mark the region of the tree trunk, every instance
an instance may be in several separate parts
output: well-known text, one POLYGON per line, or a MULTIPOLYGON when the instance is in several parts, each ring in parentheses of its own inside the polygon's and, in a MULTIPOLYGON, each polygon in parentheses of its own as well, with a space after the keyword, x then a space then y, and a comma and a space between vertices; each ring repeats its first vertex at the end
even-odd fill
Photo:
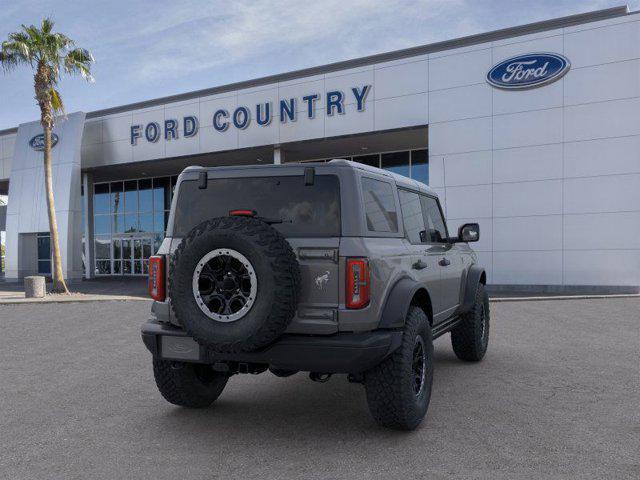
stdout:
POLYGON ((56 293, 69 293, 64 277, 62 267, 62 262, 59 244, 59 239, 53 192, 52 175, 51 146, 51 135, 52 131, 50 126, 44 126, 45 145, 44 156, 45 183, 46 189, 47 206, 52 248, 52 257, 53 263, 52 267, 53 281, 53 286, 52 291, 56 293))

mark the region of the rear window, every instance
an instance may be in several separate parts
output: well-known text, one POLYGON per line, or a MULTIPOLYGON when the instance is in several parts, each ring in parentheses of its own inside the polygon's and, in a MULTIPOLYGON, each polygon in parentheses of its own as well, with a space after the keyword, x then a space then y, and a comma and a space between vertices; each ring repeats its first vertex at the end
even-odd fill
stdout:
POLYGON ((198 189, 198 181, 183 181, 180 185, 174 219, 174 236, 185 236, 193 227, 211 218, 228 216, 230 210, 243 209, 256 211, 258 216, 271 219, 281 219, 282 223, 272 225, 286 237, 331 237, 340 235, 340 203, 339 180, 335 175, 316 175, 314 185, 304 186, 304 176, 287 176, 219 179, 209 179, 207 189, 198 189))
POLYGON ((374 232, 392 233, 398 231, 398 226, 393 187, 389 183, 369 178, 363 178, 362 183, 366 221, 368 230, 374 232))

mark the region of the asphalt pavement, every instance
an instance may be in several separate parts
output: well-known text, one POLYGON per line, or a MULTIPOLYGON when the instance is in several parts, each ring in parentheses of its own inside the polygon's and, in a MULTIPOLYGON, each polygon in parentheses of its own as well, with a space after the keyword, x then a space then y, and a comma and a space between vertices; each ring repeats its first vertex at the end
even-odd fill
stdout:
POLYGON ((288 479, 384 479, 485 478, 489 479, 640 478, 640 300, 636 298, 604 299, 493 303, 491 340, 487 357, 479 364, 465 364, 454 358, 447 335, 436 341, 434 389, 428 416, 418 430, 408 433, 390 432, 376 426, 368 414, 363 388, 338 375, 325 384, 312 383, 303 373, 284 379, 269 374, 234 376, 213 408, 195 411, 177 408, 165 402, 154 387, 150 357, 139 339, 139 325, 148 317, 148 302, 114 302, 0 306, 0 479, 288 479))

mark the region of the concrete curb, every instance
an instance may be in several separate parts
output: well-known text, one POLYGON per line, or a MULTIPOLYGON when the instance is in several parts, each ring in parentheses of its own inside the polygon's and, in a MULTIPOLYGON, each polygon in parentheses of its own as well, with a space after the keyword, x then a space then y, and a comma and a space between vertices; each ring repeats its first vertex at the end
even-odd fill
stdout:
POLYGON ((88 295, 76 296, 72 295, 68 296, 62 295, 57 295, 55 296, 49 296, 42 298, 20 298, 0 299, 0 306, 5 305, 39 304, 66 303, 104 302, 105 301, 152 301, 148 298, 131 296, 117 296, 95 295, 88 295))
POLYGON ((555 296, 545 296, 523 297, 500 297, 490 298, 489 301, 496 303, 508 302, 551 301, 568 300, 591 299, 607 299, 630 298, 640 298, 640 294, 613 294, 607 295, 601 294, 603 295, 577 295, 555 296))

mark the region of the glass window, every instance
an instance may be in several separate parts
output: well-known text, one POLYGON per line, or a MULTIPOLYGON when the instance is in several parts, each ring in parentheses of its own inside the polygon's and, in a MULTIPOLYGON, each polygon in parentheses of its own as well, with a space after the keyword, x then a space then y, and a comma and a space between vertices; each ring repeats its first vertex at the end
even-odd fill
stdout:
POLYGON ((113 274, 118 275, 122 274, 122 260, 114 260, 113 265, 113 274))
POLYGON ((164 232, 166 228, 165 220, 165 216, 164 212, 155 212, 154 215, 154 222, 153 231, 158 232, 164 232))
POLYGON ((138 194, 139 204, 139 212, 153 212, 153 200, 152 179, 145 179, 143 180, 139 180, 138 184, 139 190, 138 194))
POLYGON ((411 152, 412 167, 411 168, 411 177, 416 180, 425 184, 429 185, 429 171, 428 154, 428 150, 415 150, 411 152))
POLYGON ((115 259, 122 259, 122 240, 118 239, 114 239, 113 242, 113 254, 115 259))
POLYGON ((110 260, 99 260, 101 261, 96 261, 96 265, 95 272, 98 275, 102 275, 111 274, 111 264, 110 260))
POLYGON ((136 179, 131 181, 124 181, 124 209, 125 213, 136 213, 138 210, 138 198, 137 183, 136 179))
POLYGON ((379 154, 374 154, 372 155, 354 156, 353 161, 379 168, 380 166, 380 158, 379 154))
POLYGON ((109 236, 95 236, 95 259, 110 259, 111 255, 110 246, 111 240, 109 236))
POLYGON ((383 169, 408 177, 410 176, 410 163, 409 161, 410 155, 408 151, 402 152, 386 153, 381 155, 381 164, 383 169))
POLYGON ((39 260, 38 263, 38 273, 41 274, 51 274, 51 261, 49 260, 39 260))
POLYGON ((413 244, 423 243, 425 239, 426 231, 424 219, 419 194, 400 189, 399 194, 400 201, 405 233, 409 241, 413 244))
POLYGON ((113 182, 110 184, 111 188, 111 213, 121 213, 124 211, 123 200, 123 182, 113 182))
POLYGON ((379 232, 398 232, 397 219, 397 215, 393 191, 393 187, 389 183, 364 177, 362 180, 363 196, 367 226, 370 231, 379 232))
POLYGON ((445 243, 448 239, 446 224, 442 215, 438 202, 434 198, 423 195, 421 195, 422 208, 427 226, 427 240, 432 243, 445 243))
POLYGON ((142 232, 152 232, 154 231, 153 226, 153 214, 141 214, 139 217, 139 230, 142 232))
POLYGON ((112 218, 113 219, 112 226, 112 230, 114 234, 117 233, 124 233, 124 215, 113 215, 112 218))
POLYGON ((38 260, 51 260, 51 245, 50 236, 47 232, 46 234, 37 234, 37 256, 38 260))
POLYGON ((272 225, 286 237, 328 237, 341 235, 339 179, 333 175, 316 175, 314 185, 305 185, 302 176, 288 176, 253 178, 209 179, 208 189, 199 190, 197 181, 186 181, 181 184, 175 214, 175 236, 184 236, 195 226, 208 219, 228 215, 229 211, 235 209, 244 209, 255 210, 260 217, 282 219, 282 223, 272 225))
POLYGON ((96 215, 94 218, 94 235, 107 235, 111 233, 111 215, 96 215))
POLYGON ((138 219, 137 214, 133 213, 135 214, 130 214, 124 215, 124 232, 127 233, 133 233, 138 231, 138 219))
POLYGON ((160 178, 153 178, 153 211, 159 211, 168 210, 170 207, 170 200, 169 196, 170 188, 170 181, 169 177, 164 177, 160 178))
POLYGON ((93 208, 95 214, 106 214, 110 213, 109 204, 109 185, 110 184, 106 183, 94 185, 94 189, 93 208))

